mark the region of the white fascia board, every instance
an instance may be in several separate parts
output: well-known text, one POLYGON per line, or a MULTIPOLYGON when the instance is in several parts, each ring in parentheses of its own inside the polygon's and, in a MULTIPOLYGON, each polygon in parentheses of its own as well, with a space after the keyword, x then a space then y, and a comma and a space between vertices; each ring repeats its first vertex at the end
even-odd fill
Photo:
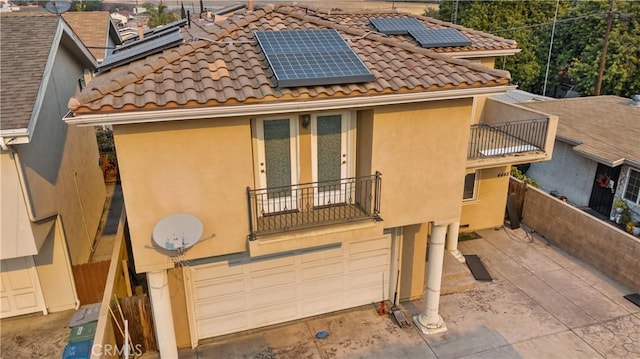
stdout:
POLYGON ((109 125, 201 119, 264 115, 305 112, 310 112, 343 109, 354 109, 399 104, 417 103, 429 101, 465 98, 470 98, 476 95, 486 95, 503 93, 517 86, 502 85, 500 86, 465 89, 446 90, 429 92, 419 92, 403 94, 377 95, 362 97, 349 97, 318 100, 300 100, 271 103, 245 104, 229 106, 205 107, 181 109, 161 110, 133 112, 116 112, 112 113, 79 115, 73 117, 65 116, 66 123, 82 126, 109 125))
POLYGON ((463 58, 465 59, 483 57, 495 57, 508 56, 512 56, 522 51, 519 49, 507 49, 505 50, 495 50, 473 51, 456 52, 450 53, 444 53, 454 58, 463 58))

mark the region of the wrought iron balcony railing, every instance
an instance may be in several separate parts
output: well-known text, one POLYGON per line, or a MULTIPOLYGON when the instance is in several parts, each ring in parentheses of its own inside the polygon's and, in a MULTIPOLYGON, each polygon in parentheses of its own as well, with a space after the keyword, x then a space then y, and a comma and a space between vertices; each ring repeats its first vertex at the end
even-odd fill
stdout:
POLYGON ((547 118, 522 121, 472 125, 468 153, 468 159, 487 158, 534 151, 544 151, 549 122, 547 118))
POLYGON ((345 178, 340 180, 308 183, 282 187, 273 188, 251 189, 247 186, 247 195, 249 211, 249 239, 254 240, 259 235, 345 222, 367 219, 382 220, 379 216, 380 210, 381 174, 377 172, 373 175, 369 176, 345 178))

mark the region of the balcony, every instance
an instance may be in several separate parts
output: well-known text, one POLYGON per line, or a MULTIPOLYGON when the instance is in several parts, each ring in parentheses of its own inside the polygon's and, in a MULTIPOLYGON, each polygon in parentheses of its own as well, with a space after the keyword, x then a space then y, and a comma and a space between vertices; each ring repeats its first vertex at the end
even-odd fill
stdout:
POLYGON ((467 158, 471 160, 494 157, 502 157, 508 155, 514 155, 526 153, 539 153, 545 151, 549 124, 549 118, 530 119, 529 120, 497 123, 484 123, 473 125, 472 124, 467 158))
POLYGON ((277 233, 287 231, 369 219, 379 221, 381 182, 381 174, 377 172, 370 176, 345 178, 340 180, 299 184, 285 187, 254 189, 247 188, 247 196, 249 211, 249 239, 254 240, 260 235, 277 233))

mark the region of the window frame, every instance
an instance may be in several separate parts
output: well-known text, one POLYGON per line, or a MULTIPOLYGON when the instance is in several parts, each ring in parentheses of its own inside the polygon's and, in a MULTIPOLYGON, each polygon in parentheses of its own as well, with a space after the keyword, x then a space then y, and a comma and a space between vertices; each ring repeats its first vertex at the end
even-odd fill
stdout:
POLYGON ((627 198, 627 193, 629 189, 629 186, 631 182, 632 175, 635 173, 635 176, 637 176, 637 181, 640 181, 640 170, 635 169, 630 167, 629 170, 624 190, 622 193, 622 199, 631 203, 635 205, 640 205, 640 186, 638 187, 635 201, 631 199, 627 198))
POLYGON ((478 171, 474 171, 465 174, 464 184, 463 191, 463 202, 468 202, 472 201, 477 200, 477 196, 479 180, 479 173, 478 171), (467 183, 466 179, 468 175, 473 175, 474 177, 472 184, 473 182, 472 196, 467 198, 465 198, 465 194, 467 193, 467 189, 466 187, 467 183))

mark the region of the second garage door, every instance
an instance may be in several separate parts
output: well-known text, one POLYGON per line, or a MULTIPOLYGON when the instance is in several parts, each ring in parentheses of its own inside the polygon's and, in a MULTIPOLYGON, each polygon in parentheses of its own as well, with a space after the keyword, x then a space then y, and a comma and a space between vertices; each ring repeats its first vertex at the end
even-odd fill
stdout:
POLYGON ((391 241, 389 235, 377 238, 342 243, 340 246, 313 250, 301 250, 287 255, 256 259, 244 257, 221 262, 192 266, 185 270, 188 307, 192 341, 196 346, 197 340, 284 322, 380 301, 382 296, 382 279, 384 274, 386 287, 389 279, 391 241))

